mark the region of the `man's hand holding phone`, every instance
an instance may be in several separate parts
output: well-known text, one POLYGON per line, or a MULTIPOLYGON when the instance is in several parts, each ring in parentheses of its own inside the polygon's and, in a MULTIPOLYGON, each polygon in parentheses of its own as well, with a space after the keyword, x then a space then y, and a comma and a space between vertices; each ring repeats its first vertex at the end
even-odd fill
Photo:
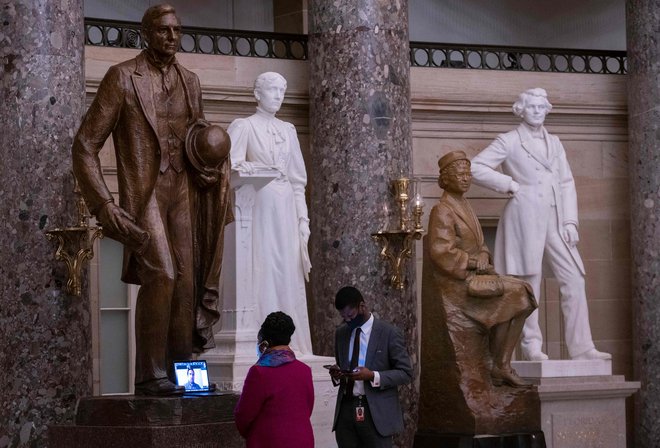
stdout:
POLYGON ((365 367, 358 367, 352 371, 346 373, 345 375, 349 378, 355 381, 373 381, 375 376, 373 371, 365 367))
POLYGON ((330 375, 334 381, 338 381, 342 378, 347 374, 351 373, 351 371, 349 370, 342 370, 338 365, 334 364, 335 365, 324 365, 323 367, 329 370, 330 375))
POLYGON ((338 365, 334 364, 335 365, 324 365, 323 367, 329 370, 330 375, 334 382, 338 382, 343 378, 347 378, 356 381, 374 381, 374 372, 369 369, 365 367, 358 367, 353 370, 342 370, 338 365))

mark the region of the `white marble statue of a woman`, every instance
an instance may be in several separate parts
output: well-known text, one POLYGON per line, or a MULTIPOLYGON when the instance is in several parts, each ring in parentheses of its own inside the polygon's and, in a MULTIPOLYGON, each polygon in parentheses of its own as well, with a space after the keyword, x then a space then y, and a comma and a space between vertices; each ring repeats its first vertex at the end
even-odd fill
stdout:
POLYGON ((257 191, 253 209, 253 274, 255 295, 258 306, 257 320, 261 322, 270 312, 282 311, 291 316, 296 327, 291 342, 292 348, 299 354, 312 354, 305 288, 305 280, 311 267, 307 247, 310 232, 308 214, 305 198, 306 172, 297 134, 294 126, 275 117, 282 104, 287 85, 286 81, 279 73, 267 72, 258 76, 254 85, 254 95, 258 104, 256 113, 249 117, 234 120, 228 128, 228 133, 231 139, 231 170, 248 173, 266 167, 277 170, 279 176, 257 191))

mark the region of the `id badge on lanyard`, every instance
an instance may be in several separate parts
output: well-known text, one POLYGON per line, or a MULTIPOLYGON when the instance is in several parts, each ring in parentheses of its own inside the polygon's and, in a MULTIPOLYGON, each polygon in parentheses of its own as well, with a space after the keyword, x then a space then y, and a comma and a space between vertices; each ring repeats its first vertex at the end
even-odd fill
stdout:
POLYGON ((358 422, 363 422, 365 419, 365 409, 362 402, 362 397, 358 397, 358 401, 357 405, 355 409, 355 421, 358 422))

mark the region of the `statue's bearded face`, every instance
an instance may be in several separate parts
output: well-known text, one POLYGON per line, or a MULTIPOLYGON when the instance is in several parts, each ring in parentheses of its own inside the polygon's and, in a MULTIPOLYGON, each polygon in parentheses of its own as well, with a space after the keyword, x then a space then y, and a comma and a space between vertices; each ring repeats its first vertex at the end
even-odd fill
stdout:
POLYGON ((146 39, 150 48, 158 58, 168 58, 174 56, 179 49, 181 38, 181 27, 180 22, 176 15, 169 13, 156 18, 151 24, 147 30, 147 34, 146 39))

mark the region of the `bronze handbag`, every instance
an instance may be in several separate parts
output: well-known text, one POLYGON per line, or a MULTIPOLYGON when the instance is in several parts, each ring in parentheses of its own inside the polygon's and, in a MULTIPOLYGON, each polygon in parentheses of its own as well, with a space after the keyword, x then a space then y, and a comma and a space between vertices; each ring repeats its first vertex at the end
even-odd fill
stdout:
POLYGON ((476 297, 485 298, 501 296, 504 292, 504 285, 499 275, 495 274, 485 274, 483 275, 475 275, 467 279, 468 295, 476 297))

